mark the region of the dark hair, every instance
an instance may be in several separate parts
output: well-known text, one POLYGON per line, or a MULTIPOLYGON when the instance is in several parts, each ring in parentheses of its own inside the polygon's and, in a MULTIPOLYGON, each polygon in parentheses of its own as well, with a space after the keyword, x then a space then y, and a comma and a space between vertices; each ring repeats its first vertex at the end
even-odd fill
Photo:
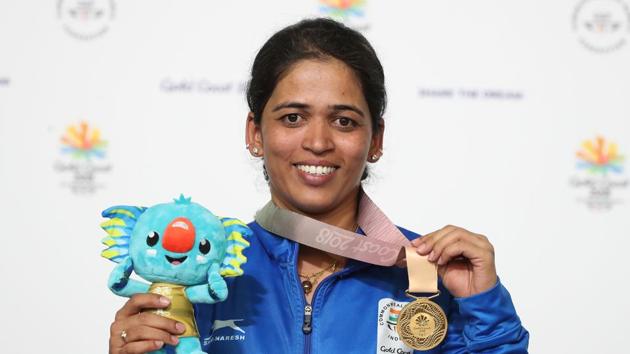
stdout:
POLYGON ((318 18, 304 20, 283 29, 273 35, 263 46, 258 53, 254 61, 251 72, 251 77, 247 89, 247 101, 250 109, 254 116, 254 123, 260 124, 262 117, 262 113, 280 77, 290 66, 303 59, 319 59, 334 58, 343 62, 352 69, 360 81, 362 90, 370 111, 373 130, 378 131, 380 119, 384 113, 386 104, 386 94, 383 68, 373 48, 362 34, 340 23, 330 19, 318 18))

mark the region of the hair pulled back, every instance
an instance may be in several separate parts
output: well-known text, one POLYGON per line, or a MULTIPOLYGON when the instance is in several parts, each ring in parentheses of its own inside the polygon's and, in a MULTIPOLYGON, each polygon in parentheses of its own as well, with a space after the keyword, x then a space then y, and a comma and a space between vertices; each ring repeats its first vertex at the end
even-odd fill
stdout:
POLYGON ((250 111, 254 113, 254 122, 260 125, 263 110, 283 73, 298 61, 306 59, 316 59, 322 60, 334 58, 343 62, 352 69, 360 82, 362 91, 368 105, 372 126, 375 132, 378 128, 380 119, 384 113, 386 104, 386 94, 383 68, 373 48, 364 36, 358 32, 340 23, 330 19, 319 18, 303 20, 276 33, 265 43, 256 56, 252 68, 246 95, 250 111))

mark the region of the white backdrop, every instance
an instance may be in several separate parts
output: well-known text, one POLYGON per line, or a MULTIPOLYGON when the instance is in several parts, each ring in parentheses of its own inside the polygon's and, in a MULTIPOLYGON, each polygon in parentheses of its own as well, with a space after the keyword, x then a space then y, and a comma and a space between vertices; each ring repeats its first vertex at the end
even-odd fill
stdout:
POLYGON ((627 156, 630 152, 630 21, 629 0, 481 1, 352 1, 351 9, 321 1, 87 0, 33 1, 5 0, 0 3, 0 210, 2 255, 0 259, 2 317, 0 337, 4 353, 106 353, 108 327, 123 300, 107 291, 106 279, 114 264, 101 258, 100 210, 114 204, 155 204, 184 193, 218 213, 251 220, 254 213, 269 198, 259 165, 244 150, 244 125, 247 108, 242 90, 256 51, 273 32, 304 17, 331 15, 362 31, 374 45, 385 67, 389 96, 384 157, 375 167, 366 189, 397 224, 424 234, 451 223, 488 235, 496 247, 499 276, 511 292, 521 319, 531 334, 530 347, 532 353, 626 353, 630 268, 625 258, 630 244, 630 194, 627 156), (72 156, 63 140, 69 127, 79 127, 82 121, 101 136, 72 156), (578 152, 590 140, 598 157, 591 170, 581 168, 578 152))

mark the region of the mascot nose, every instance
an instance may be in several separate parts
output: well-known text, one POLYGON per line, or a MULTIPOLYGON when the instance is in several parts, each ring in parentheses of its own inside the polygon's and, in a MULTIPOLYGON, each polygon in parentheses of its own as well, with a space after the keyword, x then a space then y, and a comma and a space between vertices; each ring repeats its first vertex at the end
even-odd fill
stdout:
POLYGON ((193 248, 195 239, 195 227, 189 219, 183 217, 179 217, 172 220, 165 229, 162 244, 165 249, 172 252, 183 253, 187 252, 193 248))

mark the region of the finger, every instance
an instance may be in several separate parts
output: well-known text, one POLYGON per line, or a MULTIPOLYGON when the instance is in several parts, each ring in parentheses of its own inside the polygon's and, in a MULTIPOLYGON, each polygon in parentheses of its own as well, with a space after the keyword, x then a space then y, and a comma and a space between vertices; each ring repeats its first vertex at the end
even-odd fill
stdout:
POLYGON ((424 241, 420 242, 416 251, 419 255, 424 256, 428 254, 432 251, 435 246, 435 244, 448 235, 458 230, 458 228, 454 226, 449 225, 444 227, 437 231, 431 233, 421 238, 426 238, 424 241))
POLYGON ((428 234, 415 240, 415 244, 413 243, 417 248, 417 252, 421 255, 425 255, 429 253, 433 247, 434 243, 445 235, 452 231, 456 229, 456 227, 451 225, 447 225, 441 229, 428 234))
POLYGON ((447 245, 442 251, 437 261, 438 267, 448 263, 452 260, 461 257, 471 260, 477 259, 482 257, 484 250, 478 247, 472 243, 466 240, 458 239, 458 240, 447 245))
POLYGON ((172 334, 182 334, 185 330, 185 326, 181 323, 175 320, 164 317, 153 313, 147 312, 143 312, 128 319, 127 324, 128 328, 143 326, 151 327, 157 329, 166 331, 172 334))
POLYGON ((125 341, 122 337, 123 331, 120 326, 125 325, 119 321, 117 322, 113 322, 110 326, 110 332, 109 345, 110 349, 115 348, 120 348, 124 346, 125 345, 125 341))
POLYGON ((452 243, 457 242, 461 238, 462 234, 459 229, 454 229, 449 232, 434 240, 430 252, 427 257, 429 261, 434 262, 440 257, 441 253, 445 247, 452 243))
POLYGON ((156 341, 161 341, 168 344, 175 345, 179 342, 179 338, 166 331, 158 329, 148 326, 139 326, 131 328, 127 331, 127 335, 125 341, 126 343, 130 343, 134 342, 151 340, 156 341))
POLYGON ((162 341, 153 341, 149 340, 151 341, 146 341, 134 342, 126 344, 121 350, 121 354, 144 354, 153 351, 158 350, 162 348, 164 344, 162 341))
POLYGON ((155 294, 143 293, 133 295, 125 304, 116 314, 115 319, 120 320, 134 315, 140 313, 143 309, 159 308, 163 308, 167 307, 170 303, 169 299, 163 296, 155 294))
POLYGON ((434 261, 438 259, 440 254, 445 246, 449 243, 461 239, 465 240, 480 248, 485 249, 492 250, 492 246, 489 242, 486 237, 481 235, 475 234, 466 230, 462 228, 455 228, 455 229, 435 240, 433 247, 428 256, 429 261, 434 261))

